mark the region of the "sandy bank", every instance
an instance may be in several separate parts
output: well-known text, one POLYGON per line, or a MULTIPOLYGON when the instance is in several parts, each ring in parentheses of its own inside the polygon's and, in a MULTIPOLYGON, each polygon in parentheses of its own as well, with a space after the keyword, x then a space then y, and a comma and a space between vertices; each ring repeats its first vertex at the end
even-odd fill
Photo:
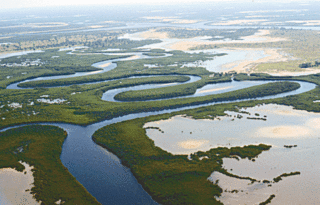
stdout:
POLYGON ((106 63, 98 66, 101 68, 104 68, 112 64, 110 63, 106 63))
POLYGON ((179 146, 185 149, 194 149, 198 148, 207 143, 209 143, 209 141, 207 140, 186 140, 188 141, 183 141, 178 143, 179 146))
POLYGON ((320 20, 305 20, 307 21, 301 20, 297 20, 293 21, 287 21, 285 22, 290 23, 303 24, 305 26, 319 26, 320 24, 320 20))
POLYGON ((14 26, 10 26, 0 27, 1 28, 23 28, 27 27, 36 28, 42 28, 57 27, 68 26, 69 24, 62 22, 52 22, 50 23, 31 23, 19 25, 14 26))
POLYGON ((268 20, 265 19, 253 19, 249 20, 237 20, 223 21, 216 23, 211 24, 214 25, 225 26, 236 25, 251 25, 256 24, 260 22, 264 22, 268 20))
POLYGON ((30 192, 32 185, 34 181, 32 171, 31 171, 33 167, 29 166, 27 163, 21 162, 25 166, 25 170, 23 172, 19 172, 13 169, 9 168, 0 169, 0 191, 4 197, 5 197, 7 202, 10 204, 21 204, 30 205, 41 204, 35 200, 30 192))
POLYGON ((320 69, 312 69, 308 68, 303 70, 306 70, 302 72, 292 72, 288 71, 272 72, 273 71, 266 72, 269 74, 273 76, 296 76, 307 75, 320 73, 320 69))
POLYGON ((227 89, 232 88, 234 87, 232 86, 227 86, 229 87, 218 88, 206 90, 199 91, 198 93, 204 93, 218 91, 227 89))
POLYGON ((139 34, 138 36, 141 38, 148 39, 165 39, 169 38, 168 35, 168 33, 164 32, 158 32, 154 29, 140 33, 139 34))
MULTIPOLYGON (((265 54, 267 56, 256 60, 246 60, 238 61, 231 63, 223 65, 224 70, 225 69, 229 69, 238 72, 247 72, 255 68, 258 64, 265 63, 283 62, 288 61, 288 58, 284 56, 278 52, 278 49, 266 48, 268 49, 260 49, 242 48, 233 48, 232 50, 253 51, 248 55, 254 55, 254 52, 259 52, 263 51, 265 54)), ((232 49, 230 47, 229 50, 231 50, 232 49)))
POLYGON ((177 24, 190 24, 197 23, 200 21, 196 20, 180 19, 178 19, 180 18, 175 16, 169 17, 153 16, 151 16, 146 17, 142 17, 145 19, 152 20, 156 20, 160 22, 167 22, 177 24))
POLYGON ((196 41, 186 40, 182 40, 171 45, 170 44, 170 49, 186 51, 198 46, 207 45, 235 44, 240 43, 238 44, 251 43, 267 43, 272 42, 287 41, 287 39, 286 38, 272 37, 266 36, 270 34, 269 30, 258 30, 260 31, 254 34, 254 35, 242 37, 241 40, 223 41, 196 41))
POLYGON ((299 138, 303 137, 308 136, 311 134, 311 130, 304 126, 275 126, 273 127, 266 127, 258 129, 258 135, 256 135, 260 137, 277 138, 299 138))

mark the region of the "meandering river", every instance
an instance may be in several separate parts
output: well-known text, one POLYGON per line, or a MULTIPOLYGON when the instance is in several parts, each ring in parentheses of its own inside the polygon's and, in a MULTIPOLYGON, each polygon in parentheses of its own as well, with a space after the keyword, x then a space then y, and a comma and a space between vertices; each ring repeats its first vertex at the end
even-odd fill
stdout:
MULTIPOLYGON (((134 177, 128 168, 124 167, 119 159, 113 154, 97 145, 92 141, 91 137, 95 131, 105 126, 115 123, 132 119, 177 111, 211 105, 215 104, 236 102, 250 100, 245 98, 245 100, 225 101, 204 104, 195 106, 191 106, 175 109, 164 110, 155 112, 146 112, 128 115, 96 123, 86 126, 73 125, 64 123, 36 123, 43 125, 51 125, 60 127, 68 132, 68 136, 63 145, 61 156, 61 160, 64 165, 77 180, 102 204, 157 204, 144 190, 134 177)), ((194 97, 218 93, 227 92, 270 82, 273 81, 250 81, 236 82, 232 82, 206 86, 200 89, 195 94, 186 97, 194 97)), ((269 99, 294 95, 309 91, 315 88, 315 84, 304 82, 298 82, 301 86, 298 90, 276 95, 259 98, 255 99, 269 99)), ((113 96, 125 90, 147 88, 153 87, 144 86, 121 89, 110 90, 105 93, 103 98, 104 100, 113 101, 113 96)), ((67 78, 95 74, 92 72, 84 72, 71 75, 36 78, 28 81, 67 78)), ((121 58, 101 63, 110 63, 110 65, 104 68, 101 72, 106 72, 117 67, 116 61, 125 60, 131 60, 128 58, 121 58)), ((17 86, 20 82, 9 85, 6 89, 22 89, 17 86)), ((192 79, 186 83, 197 81, 201 77, 193 76, 188 76, 192 79)), ((147 57, 138 52, 131 54, 139 56, 137 59, 145 58, 147 57)), ((13 126, 0 131, 8 130, 20 126, 13 126)), ((30 125, 26 124, 21 126, 30 125)))

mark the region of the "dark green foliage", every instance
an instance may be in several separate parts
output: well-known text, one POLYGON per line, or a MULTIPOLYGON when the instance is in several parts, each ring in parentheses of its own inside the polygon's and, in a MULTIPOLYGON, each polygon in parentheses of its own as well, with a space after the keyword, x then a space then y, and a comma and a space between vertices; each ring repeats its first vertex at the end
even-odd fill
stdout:
POLYGON ((276 181, 276 183, 280 181, 281 181, 283 177, 286 177, 296 175, 300 175, 300 172, 298 171, 296 172, 286 173, 282 174, 279 176, 273 179, 275 183, 276 181))
POLYGON ((224 77, 207 78, 203 78, 203 79, 193 83, 191 83, 180 85, 161 88, 154 89, 150 89, 134 91, 129 91, 117 94, 115 97, 116 100, 121 101, 139 101, 152 100, 170 98, 190 95, 194 94, 198 88, 200 88, 207 84, 219 83, 226 82, 231 82, 231 80, 230 76, 222 76, 224 77))
POLYGON ((274 194, 270 196, 266 201, 259 204, 260 205, 266 205, 270 203, 271 203, 272 199, 276 197, 275 196, 274 194))
POLYGON ((8 130, 0 133, 0 168, 5 168, 10 167, 22 172, 25 168, 18 161, 22 161, 27 163, 32 166, 33 166, 34 186, 31 191, 37 201, 42 201, 42 204, 53 204, 60 199, 66 203, 63 203, 72 205, 77 204, 100 204, 85 189, 68 171, 63 165, 60 160, 60 156, 63 142, 67 136, 66 132, 59 128, 51 126, 32 125, 8 130), (17 151, 18 148, 23 148, 23 152, 17 151))
POLYGON ((193 54, 193 55, 179 51, 171 51, 172 56, 160 58, 143 59, 131 61, 118 61, 116 68, 112 70, 107 72, 94 75, 85 76, 63 79, 59 79, 42 81, 30 82, 24 83, 18 86, 25 87, 49 87, 63 85, 70 85, 83 83, 96 82, 115 79, 124 78, 135 76, 148 75, 168 75, 177 74, 188 75, 186 74, 202 76, 203 75, 210 75, 211 73, 204 68, 200 67, 182 67, 183 64, 186 63, 198 61, 202 61, 210 59, 217 55, 222 55, 224 54, 209 55, 201 53, 199 54, 193 54), (149 64, 160 66, 159 67, 149 68, 144 65, 149 64), (174 66, 170 66, 176 64, 177 61, 179 63, 174 66))
MULTIPOLYGON (((51 49, 41 53, 33 53, 16 57, 13 57, 2 59, 0 63, 3 64, 10 64, 15 63, 20 64, 27 61, 34 61, 40 59, 41 65, 35 66, 34 65, 28 66, 17 66, 9 67, 5 66, 0 66, 0 88, 4 89, 10 84, 24 80, 39 77, 49 76, 56 75, 63 75, 74 74, 75 72, 79 72, 96 71, 101 69, 90 66, 96 62, 109 60, 117 58, 127 57, 129 56, 109 56, 101 54, 93 55, 70 55, 63 51, 59 51, 55 49, 51 49), (52 56, 60 56, 56 58, 52 58, 52 56)), ((21 84, 20 86, 28 87, 33 85, 33 82, 29 82, 29 83, 25 85, 21 84)))
POLYGON ((298 66, 301 68, 305 68, 318 67, 320 64, 320 62, 316 61, 315 62, 314 64, 310 63, 303 63, 298 66))

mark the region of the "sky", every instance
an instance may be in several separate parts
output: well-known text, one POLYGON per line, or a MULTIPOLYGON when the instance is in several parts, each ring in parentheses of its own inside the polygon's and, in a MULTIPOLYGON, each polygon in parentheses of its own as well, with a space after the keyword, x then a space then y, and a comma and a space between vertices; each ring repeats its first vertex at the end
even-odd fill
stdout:
MULTIPOLYGON (((152 4, 175 3, 190 3, 195 2, 193 3, 202 2, 208 2, 225 1, 223 2, 230 1, 235 1, 239 2, 239 0, 158 0, 154 1, 146 0, 3 0, 3 2, 1 2, 1 9, 12 8, 19 8, 42 7, 55 6, 78 5, 97 5, 102 4, 106 5, 111 4, 150 4, 151 1, 153 3, 152 4)), ((320 0, 281 0, 282 3, 286 1, 287 2, 294 1, 305 2, 309 2, 320 1, 320 0)), ((241 1, 246 2, 268 2, 268 0, 243 0, 241 1)), ((276 1, 274 0, 269 0, 270 1, 276 1)))

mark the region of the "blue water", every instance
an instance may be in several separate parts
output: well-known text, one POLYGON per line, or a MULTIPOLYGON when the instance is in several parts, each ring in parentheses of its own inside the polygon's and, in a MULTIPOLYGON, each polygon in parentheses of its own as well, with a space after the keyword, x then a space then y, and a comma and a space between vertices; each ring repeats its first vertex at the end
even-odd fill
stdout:
MULTIPOLYGON (((68 136, 63 145, 61 156, 61 160, 64 165, 70 172, 100 203, 105 204, 157 204, 144 190, 134 177, 128 168, 122 166, 121 162, 116 156, 97 145, 92 141, 91 137, 96 130, 111 124, 132 119, 154 115, 195 108, 222 103, 227 103, 245 101, 251 99, 243 99, 245 100, 225 101, 205 104, 194 106, 189 106, 177 109, 165 110, 154 112, 147 112, 128 115, 100 122, 87 126, 83 126, 58 123, 37 123, 40 124, 47 124, 57 126, 63 128, 68 132, 68 136)), ((269 82, 267 81, 259 82, 251 81, 247 82, 235 82, 213 85, 207 85, 202 89, 213 89, 233 86, 235 90, 269 82)), ((301 86, 298 90, 272 96, 257 98, 258 100, 275 98, 302 93, 313 89, 317 86, 311 83, 303 82, 299 82, 301 86)), ((73 75, 59 76, 54 76, 34 79, 32 80, 60 79, 58 78, 75 77, 81 75, 85 75, 92 74, 92 72, 86 73, 78 73, 73 75)), ((200 96, 217 93, 227 92, 232 90, 225 89, 225 90, 209 92, 202 94, 198 92, 193 95, 188 97, 200 96)), ((115 60, 111 60, 111 65, 107 67, 101 72, 105 72, 116 67, 115 60)), ((8 89, 17 89, 17 83, 8 86, 8 89)), ((189 76, 195 80, 199 80, 199 77, 189 76)), ((140 58, 144 57, 140 53, 140 58)), ((14 128, 12 127, 3 130, 14 128)))

